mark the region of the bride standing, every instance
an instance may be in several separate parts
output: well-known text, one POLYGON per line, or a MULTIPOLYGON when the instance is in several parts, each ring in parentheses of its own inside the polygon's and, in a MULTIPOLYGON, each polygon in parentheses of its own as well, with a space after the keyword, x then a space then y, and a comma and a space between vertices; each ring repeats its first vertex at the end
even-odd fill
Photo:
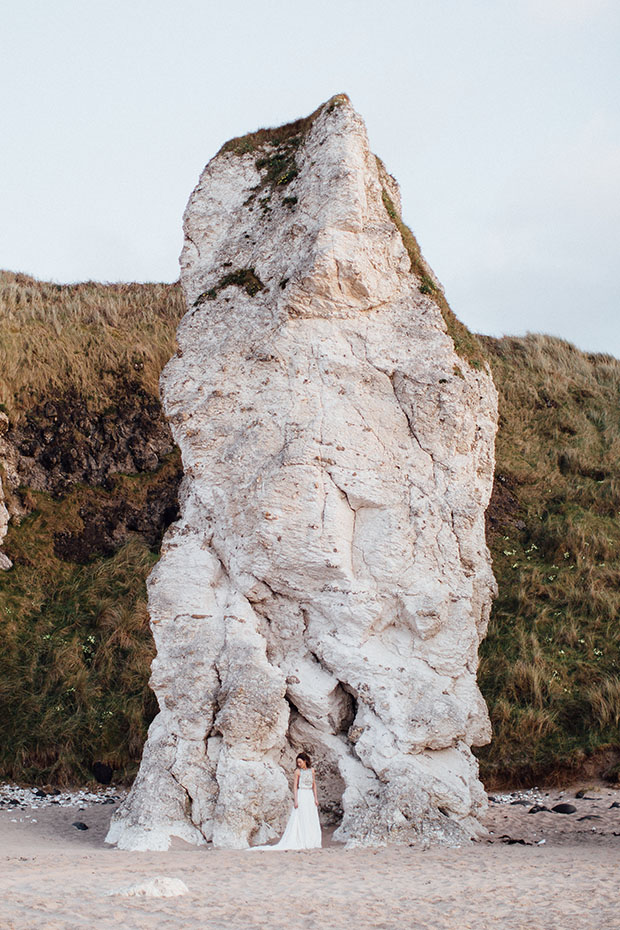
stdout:
POLYGON ((296 769, 293 782, 294 805, 284 832, 278 843, 272 845, 253 847, 253 849, 268 850, 292 850, 320 848, 322 844, 321 831, 318 813, 318 800, 315 775, 314 770, 311 766, 310 756, 304 752, 300 752, 296 759, 296 769))

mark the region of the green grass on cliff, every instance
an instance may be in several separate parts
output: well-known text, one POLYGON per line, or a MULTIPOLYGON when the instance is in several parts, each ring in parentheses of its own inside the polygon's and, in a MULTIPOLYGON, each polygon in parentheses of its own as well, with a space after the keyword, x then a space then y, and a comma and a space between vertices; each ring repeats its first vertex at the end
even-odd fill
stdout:
MULTIPOLYGON (((159 557, 135 534, 110 555, 97 557, 83 565, 61 558, 57 552, 56 540, 81 528, 81 513, 96 495, 101 499, 112 496, 112 492, 80 486, 59 501, 44 493, 28 492, 34 509, 19 525, 12 520, 4 548, 15 563, 0 579, 0 777, 19 781, 61 784, 91 779, 91 765, 98 760, 110 764, 118 776, 134 774, 140 757, 148 723, 156 711, 156 701, 147 684, 154 647, 148 624, 145 578, 159 557)), ((150 478, 133 478, 147 488, 150 478)))
POLYGON ((620 362, 609 356, 584 354, 565 342, 541 335, 522 338, 482 339, 499 392, 500 426, 498 435, 495 491, 488 515, 489 539, 499 590, 486 640, 482 643, 479 682, 490 709, 494 732, 493 742, 479 752, 483 774, 490 779, 525 782, 578 772, 592 758, 613 758, 620 745, 620 362))

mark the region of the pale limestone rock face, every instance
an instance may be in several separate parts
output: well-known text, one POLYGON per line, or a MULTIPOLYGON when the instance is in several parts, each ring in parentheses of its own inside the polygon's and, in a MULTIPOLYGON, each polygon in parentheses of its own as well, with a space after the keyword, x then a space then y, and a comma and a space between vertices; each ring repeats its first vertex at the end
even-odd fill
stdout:
MULTIPOLYGON (((0 478, 0 546, 7 533, 9 514, 5 504, 4 496, 1 477, 0 478)), ((7 570, 13 566, 8 556, 0 550, 0 570, 7 570)), ((6 415, 0 412, 0 417, 7 421, 6 415)), ((2 427, 2 422, 0 419, 0 432, 2 427)))
POLYGON ((384 207, 382 187, 398 205, 398 188, 369 151, 364 124, 344 96, 325 104, 294 150, 293 172, 272 158, 288 150, 222 151, 207 165, 186 209, 182 277, 189 308, 178 329, 178 352, 161 375, 164 407, 183 457, 182 517, 167 533, 161 559, 149 579, 149 605, 157 652, 151 679, 161 710, 151 727, 139 775, 107 838, 125 849, 164 849, 173 835, 198 843, 241 848, 277 837, 290 810, 289 780, 297 751, 308 749, 315 757, 323 812, 343 816, 336 836, 350 844, 458 842, 480 830, 477 818, 486 801, 470 746, 488 742, 491 725, 476 683, 477 649, 486 629, 495 585, 484 534, 484 512, 491 492, 497 411, 495 390, 489 372, 473 369, 456 354, 437 305, 421 292, 398 230, 384 207))

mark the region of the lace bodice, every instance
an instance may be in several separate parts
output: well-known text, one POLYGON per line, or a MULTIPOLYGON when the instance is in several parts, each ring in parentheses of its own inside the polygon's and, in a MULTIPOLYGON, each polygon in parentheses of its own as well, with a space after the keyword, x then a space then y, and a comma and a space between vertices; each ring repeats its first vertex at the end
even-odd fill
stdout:
POLYGON ((298 786, 299 789, 311 789, 312 787, 313 777, 312 770, 308 769, 300 769, 299 779, 298 786))

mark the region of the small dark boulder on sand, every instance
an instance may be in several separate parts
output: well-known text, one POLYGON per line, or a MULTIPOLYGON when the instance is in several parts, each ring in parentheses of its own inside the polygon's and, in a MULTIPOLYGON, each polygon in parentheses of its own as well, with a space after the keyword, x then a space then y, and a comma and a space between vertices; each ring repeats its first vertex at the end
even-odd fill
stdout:
POLYGON ((86 824, 80 821, 72 822, 72 826, 78 830, 83 831, 88 830, 89 828, 86 824))
POLYGON ((567 803, 561 803, 554 806, 551 810, 554 812, 564 814, 570 814, 575 813, 577 809, 574 805, 567 803))
POLYGON ((530 802, 526 800, 520 799, 516 800, 514 800, 509 803, 512 805, 519 805, 528 806, 530 802))
POLYGON ((585 815, 578 818, 576 819, 579 821, 592 820, 597 819, 601 819, 600 815, 585 815))
POLYGON ((543 805, 534 805, 529 811, 530 814, 545 811, 549 811, 549 808, 543 805))
POLYGON ((610 809, 617 808, 620 808, 620 802, 616 801, 614 801, 610 806, 609 810, 610 809))

